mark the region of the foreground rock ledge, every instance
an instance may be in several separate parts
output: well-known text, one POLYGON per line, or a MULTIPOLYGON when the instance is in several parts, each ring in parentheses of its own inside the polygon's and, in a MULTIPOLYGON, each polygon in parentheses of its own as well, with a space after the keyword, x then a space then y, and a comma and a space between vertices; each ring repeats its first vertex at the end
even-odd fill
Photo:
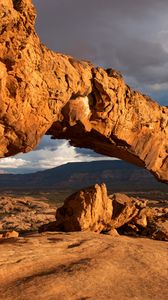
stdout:
POLYGON ((48 233, 15 239, 10 239, 0 242, 0 294, 2 300, 7 300, 22 299, 26 300, 35 299, 73 300, 82 299, 105 299, 126 300, 130 299, 147 300, 163 300, 167 299, 167 271, 168 267, 167 252, 167 243, 144 239, 136 239, 125 237, 114 237, 92 233, 71 233, 67 234, 66 233, 48 233))
POLYGON ((168 182, 168 108, 160 106, 148 97, 132 90, 124 81, 120 73, 111 69, 105 70, 101 68, 96 68, 89 62, 76 60, 71 57, 52 52, 42 45, 34 30, 35 12, 31 0, 0 0, 0 106, 0 157, 13 155, 17 153, 30 151, 37 145, 41 137, 45 134, 50 134, 55 138, 67 138, 73 146, 89 148, 108 156, 114 156, 147 168, 161 181, 168 182))

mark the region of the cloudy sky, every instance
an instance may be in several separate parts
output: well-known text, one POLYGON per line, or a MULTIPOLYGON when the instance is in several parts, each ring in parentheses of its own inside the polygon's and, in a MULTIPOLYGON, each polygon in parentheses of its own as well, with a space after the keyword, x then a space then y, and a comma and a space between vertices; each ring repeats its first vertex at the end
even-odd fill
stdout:
MULTIPOLYGON (((90 59, 96 66, 109 67, 120 70, 124 75, 125 79, 134 89, 138 89, 147 94, 163 105, 168 105, 168 0, 72 0, 34 0, 38 15, 36 25, 37 31, 43 43, 52 50, 69 54, 77 58, 90 59)), ((0 172, 22 172, 35 171, 40 169, 49 168, 71 161, 77 161, 95 159, 102 159, 98 157, 91 151, 87 150, 81 150, 69 147, 67 141, 52 141, 48 137, 44 137, 37 149, 29 154, 21 154, 11 158, 1 159, 0 164, 0 172)))

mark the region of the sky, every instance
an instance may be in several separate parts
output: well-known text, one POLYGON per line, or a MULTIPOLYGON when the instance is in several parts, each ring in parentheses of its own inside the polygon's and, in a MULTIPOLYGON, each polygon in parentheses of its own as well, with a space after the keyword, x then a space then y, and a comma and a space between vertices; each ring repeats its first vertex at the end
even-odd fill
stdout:
MULTIPOLYGON (((155 100, 163 105, 168 105, 168 0, 162 0, 71 0, 33 0, 37 10, 38 14, 36 21, 36 30, 42 42, 49 48, 55 51, 71 55, 77 58, 91 60, 97 66, 116 69, 122 72, 126 81, 131 87, 151 96, 155 100)), ((43 169, 50 168, 72 161, 86 161, 98 159, 104 159, 104 157, 97 155, 90 150, 78 149, 69 146, 67 141, 53 141, 49 137, 45 136, 38 147, 33 152, 26 154, 22 154, 0 160, 0 173, 12 172, 17 173, 32 172, 43 169)))

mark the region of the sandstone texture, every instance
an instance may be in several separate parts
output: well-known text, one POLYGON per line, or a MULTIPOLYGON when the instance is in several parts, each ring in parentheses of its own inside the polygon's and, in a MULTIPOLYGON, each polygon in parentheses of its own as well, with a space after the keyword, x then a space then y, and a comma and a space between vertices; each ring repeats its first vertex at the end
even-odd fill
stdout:
POLYGON ((127 196, 123 194, 115 193, 109 197, 107 194, 107 190, 105 184, 97 185, 96 185, 79 191, 73 194, 65 200, 64 205, 56 210, 56 220, 47 224, 42 225, 39 229, 40 232, 47 231, 61 231, 65 232, 82 231, 93 231, 99 233, 105 233, 115 235, 117 229, 120 234, 123 234, 137 236, 146 236, 155 239, 168 241, 168 208, 164 207, 158 208, 147 206, 147 201, 127 196))
POLYGON ((141 222, 142 216, 142 212, 146 206, 146 201, 139 200, 135 198, 131 197, 126 196, 128 195, 116 193, 112 195, 111 195, 113 210, 112 216, 111 219, 111 223, 113 228, 118 228, 128 223, 133 220, 137 224, 142 223, 142 227, 146 227, 147 223, 146 219, 142 221, 141 222))
POLYGON ((3 235, 2 233, 0 237, 3 238, 15 238, 19 237, 19 233, 13 230, 11 231, 4 232, 3 235))
POLYGON ((89 230, 97 232, 101 232, 104 230, 108 230, 111 219, 112 211, 112 201, 108 198, 106 186, 104 184, 100 185, 96 185, 76 193, 67 198, 64 203, 62 207, 57 209, 56 214, 57 226, 64 231, 80 231, 89 230))
POLYGON ((21 233, 28 231, 37 231, 39 227, 46 223, 51 222, 55 220, 55 208, 50 207, 47 203, 40 201, 35 200, 30 197, 15 198, 0 196, 0 232, 5 232, 10 230, 14 230, 21 233))
POLYGON ((167 279, 168 270, 167 247, 167 243, 159 241, 155 241, 147 239, 132 238, 123 236, 113 237, 106 235, 102 235, 91 232, 84 232, 62 233, 50 233, 36 234, 24 237, 0 240, 0 294, 2 300, 28 300, 32 299, 41 300, 80 300, 85 299, 96 300, 105 300, 109 299, 122 300, 128 300, 132 299, 143 300, 166 300, 168 292, 167 279))
POLYGON ((78 231, 91 231, 108 234, 115 236, 119 234, 123 235, 138 236, 143 236, 159 240, 168 241, 168 205, 167 201, 160 203, 159 201, 159 208, 156 204, 151 207, 147 200, 131 197, 124 194, 115 193, 109 196, 107 194, 107 190, 105 184, 95 185, 79 191, 73 194, 66 199, 63 206, 57 209, 55 215, 55 208, 47 203, 45 203, 43 199, 37 201, 37 200, 27 196, 17 198, 6 196, 0 196, 0 238, 4 238, 12 237, 13 232, 22 235, 32 232, 57 231, 67 232, 78 231))
POLYGON ((112 69, 104 70, 100 67, 96 68, 88 61, 79 61, 71 57, 52 52, 42 45, 34 30, 35 16, 35 10, 31 0, 0 0, 0 121, 0 157, 10 156, 20 152, 26 152, 32 150, 38 143, 43 134, 49 134, 56 138, 67 138, 73 146, 89 148, 104 155, 117 157, 146 168, 150 171, 161 181, 168 182, 168 108, 160 106, 148 97, 130 88, 124 81, 120 73, 112 69))

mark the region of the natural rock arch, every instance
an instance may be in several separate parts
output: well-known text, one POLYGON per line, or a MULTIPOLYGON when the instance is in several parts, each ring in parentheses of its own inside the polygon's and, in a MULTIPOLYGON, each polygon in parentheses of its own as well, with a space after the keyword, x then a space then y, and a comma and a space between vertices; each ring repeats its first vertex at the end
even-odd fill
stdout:
POLYGON ((67 138, 73 146, 89 148, 105 155, 117 157, 146 168, 150 171, 161 181, 168 182, 168 108, 159 105, 147 96, 132 90, 124 81, 120 73, 112 69, 104 70, 100 67, 96 68, 89 62, 76 60, 70 57, 48 50, 40 41, 34 30, 35 10, 31 0, 0 0, 0 11, 1 15, 0 26, 0 157, 6 157, 21 152, 31 151, 37 144, 44 134, 50 134, 55 138, 67 138))

